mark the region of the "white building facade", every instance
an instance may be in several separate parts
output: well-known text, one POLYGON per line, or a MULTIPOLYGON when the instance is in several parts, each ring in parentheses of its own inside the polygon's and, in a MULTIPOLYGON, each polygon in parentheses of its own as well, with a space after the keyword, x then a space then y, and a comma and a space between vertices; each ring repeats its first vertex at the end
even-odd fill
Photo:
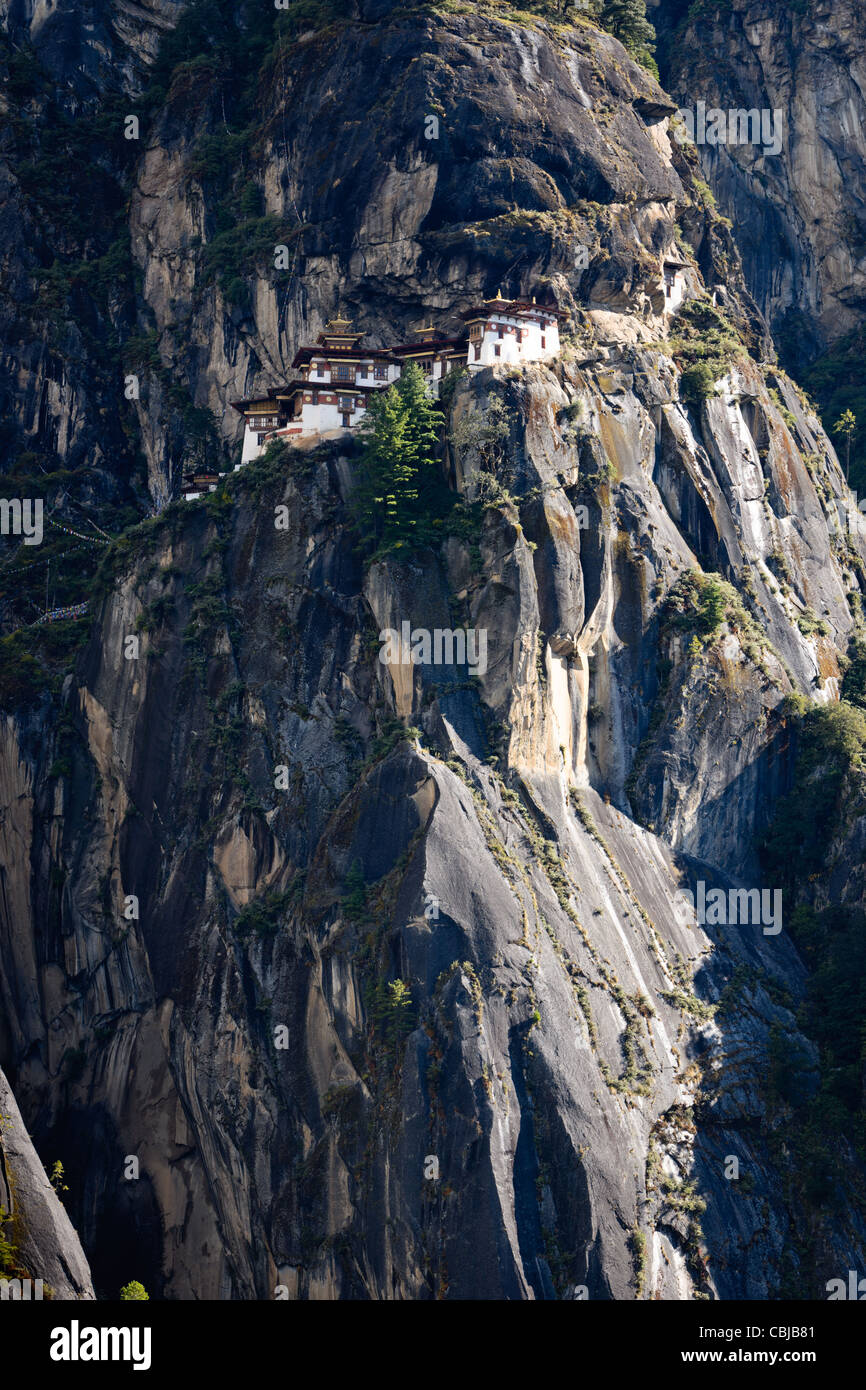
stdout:
POLYGON ((686 286, 685 271, 689 268, 686 263, 667 259, 663 264, 662 273, 662 279, 665 297, 664 306, 664 314, 674 314, 682 303, 684 298, 686 286))
POLYGON ((501 363, 517 364, 550 360, 560 354, 559 320, 560 314, 556 308, 535 305, 535 301, 506 301, 500 296, 463 315, 468 327, 468 365, 471 371, 501 363))
MULTIPOLYGON (((313 346, 300 347, 291 366, 297 374, 283 386, 262 397, 231 403, 245 419, 241 466, 261 456, 271 438, 296 443, 331 436, 356 428, 364 417, 371 394, 395 384, 407 362, 415 361, 425 375, 430 392, 437 396, 443 378, 456 367, 476 369, 497 364, 551 360, 559 354, 559 310, 553 306, 539 306, 533 301, 508 301, 500 295, 463 314, 467 329, 457 338, 439 336, 432 324, 416 330, 416 340, 387 349, 363 348, 361 334, 352 333, 349 320, 331 320, 313 346)), ((183 494, 192 498, 194 489, 188 485, 183 494)))

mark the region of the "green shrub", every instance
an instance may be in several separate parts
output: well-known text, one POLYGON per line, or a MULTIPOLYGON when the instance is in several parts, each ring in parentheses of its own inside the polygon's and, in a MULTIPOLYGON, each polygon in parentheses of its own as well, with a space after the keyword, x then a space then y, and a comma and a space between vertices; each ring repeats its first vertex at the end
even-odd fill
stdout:
POLYGON ((50 1171, 46 1170, 48 1174, 49 1180, 56 1194, 60 1197, 60 1194, 69 1190, 68 1185, 64 1182, 65 1174, 62 1161, 58 1159, 54 1161, 50 1171))
POLYGON ((399 979, 388 981, 378 980, 368 993, 368 1005, 375 1027, 383 1033, 386 1044, 392 1048, 398 1048, 412 1030, 413 1024, 411 989, 407 983, 399 979))
POLYGON ((142 1284, 138 1281, 133 1280, 121 1288, 120 1293, 120 1297, 121 1301, 149 1301, 149 1295, 142 1284))
POLYGON ((851 639, 848 651, 849 664, 844 676, 841 691, 841 698, 856 707, 866 710, 866 637, 859 633, 851 639))
POLYGON ((818 618, 812 609, 808 605, 803 612, 797 615, 796 623, 799 630, 804 636, 819 635, 825 637, 829 635, 830 630, 826 622, 818 618))
POLYGON ((864 752, 866 748, 866 712, 844 701, 835 704, 810 708, 802 719, 798 755, 792 792, 778 802, 774 819, 760 844, 768 879, 777 882, 790 882, 793 874, 805 878, 825 868, 826 851, 839 822, 846 788, 858 786, 862 779, 864 752))
POLYGON ((660 609, 661 627, 694 633, 706 642, 712 639, 726 621, 745 638, 760 644, 766 640, 763 633, 745 608, 737 590, 718 574, 692 570, 681 576, 669 592, 660 609))
POLYGON ((344 915, 354 923, 360 925, 369 923, 370 917, 367 907, 367 887, 360 861, 355 860, 347 873, 344 886, 345 890, 342 900, 344 915))
POLYGON ((0 639, 0 707, 10 710, 32 703, 46 687, 48 683, 46 675, 41 665, 27 648, 27 633, 20 631, 0 639))
POLYGON ((243 188, 239 196, 239 208, 242 217, 246 219, 260 219, 262 215, 262 192, 254 182, 249 182, 243 188))
MULTIPOLYGON (((198 181, 219 185, 230 179, 233 170, 242 158, 253 133, 248 129, 235 134, 223 129, 202 137, 194 147, 187 167, 190 175, 198 181)), ((261 216, 260 206, 246 213, 248 217, 261 216)))
POLYGON ((712 208, 716 208, 716 200, 708 184, 700 178, 694 177, 692 181, 692 186, 700 201, 707 207, 712 208))
POLYGON ((642 1297, 647 1263, 647 1243, 645 1233, 636 1228, 630 1234, 629 1242, 632 1254, 637 1299, 642 1297))
POLYGON ((268 892, 243 906, 235 922, 235 932, 240 937, 245 937, 254 931, 258 936, 268 936, 276 933, 279 923, 289 904, 289 895, 285 893, 268 892))
POLYGON ((682 373, 680 379, 680 397, 686 403, 697 404, 712 398, 716 395, 716 380, 722 373, 718 373, 708 363, 702 362, 685 369, 682 373))
POLYGON ((783 699, 778 707, 780 714, 786 718, 801 718, 810 707, 810 701, 800 691, 790 691, 783 699))
POLYGON ((238 222, 228 217, 229 224, 219 231, 207 242, 202 253, 202 283, 217 282, 229 299, 229 286, 234 286, 233 293, 238 293, 238 285, 243 284, 258 271, 270 270, 273 266, 274 247, 278 244, 290 244, 299 234, 299 228, 290 228, 277 216, 270 214, 260 217, 246 218, 238 222))
POLYGON ((715 395, 715 383, 728 372, 735 361, 744 355, 746 349, 738 330, 729 318, 707 299, 695 299, 683 304, 674 321, 671 342, 672 351, 681 371, 680 393, 684 401, 696 403, 715 395))
POLYGON ((7 1278, 20 1278, 25 1276, 18 1260, 18 1250, 10 1228, 14 1218, 0 1205, 0 1276, 7 1278))

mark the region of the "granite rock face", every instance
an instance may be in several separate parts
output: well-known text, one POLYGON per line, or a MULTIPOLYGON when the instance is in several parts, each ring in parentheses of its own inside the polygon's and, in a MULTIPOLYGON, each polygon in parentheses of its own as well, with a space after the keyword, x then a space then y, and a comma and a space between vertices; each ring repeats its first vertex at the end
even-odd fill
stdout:
POLYGON ((866 73, 863 9, 857 0, 810 0, 809 5, 792 5, 783 0, 736 0, 706 7, 691 21, 685 17, 688 7, 674 0, 650 0, 649 9, 663 35, 676 25, 676 38, 664 52, 664 77, 679 106, 694 110, 698 101, 725 111, 756 109, 778 114, 780 150, 772 154, 760 144, 706 144, 699 149, 702 168, 724 214, 735 221, 737 240, 749 289, 775 329, 787 332, 790 360, 804 362, 862 323, 866 294, 866 73))
MULTIPOLYGON (((225 121, 215 87, 176 79, 136 158, 128 221, 152 353, 134 409, 152 497, 166 498, 180 457, 171 386, 218 413, 227 446, 237 443, 231 399, 280 383, 295 347, 340 308, 379 342, 403 341, 422 313, 455 328, 462 309, 495 290, 555 299, 567 315, 557 363, 488 369, 457 382, 446 411, 443 475, 479 519, 427 549, 364 564, 349 519, 357 449, 334 443, 235 473, 224 497, 168 507, 111 551, 89 642, 59 694, 4 717, 0 783, 4 892, 0 900, 0 1056, 41 1153, 61 1156, 70 1181, 69 1207, 102 1294, 138 1277, 154 1298, 339 1299, 772 1298, 783 1288, 819 1298, 827 1277, 862 1264, 866 1237, 857 1163, 807 1251, 767 1085, 774 1036, 793 1038, 811 1077, 818 1058, 795 1021, 806 975, 787 934, 768 918, 700 926, 682 896, 702 883, 735 893, 761 886, 754 843, 790 782, 795 753, 786 695, 835 700, 863 577, 861 542, 837 524, 849 498, 833 448, 797 388, 776 366, 766 326, 746 288, 733 235, 695 185, 696 160, 668 135, 673 102, 607 34, 474 14, 410 16, 364 5, 359 20, 288 44, 260 90, 261 126, 246 170, 296 261, 282 279, 251 252, 245 305, 208 272, 204 249, 220 236, 218 180, 202 171, 201 146, 225 121), (727 335, 715 395, 690 390, 688 332, 666 314, 662 261, 677 259, 686 291, 727 335), (484 630, 487 663, 413 666, 380 660, 382 630, 484 630), (724 595, 723 616, 702 641, 683 596, 692 581, 724 595), (439 141, 424 138, 429 113, 439 114, 439 141), (491 408, 506 428, 488 448, 491 408)), ((113 423, 83 411, 81 441, 105 457, 113 423)), ((47 413, 68 421, 69 397, 60 393, 47 413)))
POLYGON ((25 1128, 14 1096, 4 1075, 0 1071, 0 1203, 4 1216, 3 1238, 13 1246, 15 1269, 2 1268, 2 1277, 14 1281, 8 1297, 15 1297, 14 1280, 31 1280, 29 1296, 36 1299, 38 1287, 34 1281, 42 1280, 42 1298, 58 1300, 93 1300, 94 1294, 89 1267, 79 1240, 65 1209, 48 1179, 25 1128))
POLYGON ((44 68, 56 81, 60 90, 74 105, 103 96, 106 90, 139 91, 158 49, 160 37, 171 32, 181 11, 183 0, 102 0, 83 6, 72 0, 4 0, 0 6, 0 24, 14 44, 30 46, 44 68))
MULTIPOLYGON (((586 368, 490 370, 458 389, 453 413, 482 411, 499 391, 513 414, 505 483, 515 501, 487 509, 475 560, 461 542, 363 573, 339 518, 353 458, 326 450, 267 482, 240 474, 231 511, 216 520, 198 506, 167 514, 148 553, 117 581, 64 703, 78 735, 71 775, 47 782, 37 723, 19 728, 6 826, 32 848, 17 877, 33 906, 3 923, 16 1084, 71 1173, 88 1174, 75 1216, 103 1279, 133 1250, 147 1287, 171 1297, 268 1297, 282 1283, 298 1298, 563 1297, 584 1285, 592 1297, 635 1297, 634 1231, 649 1240, 639 1287, 644 1296, 772 1297, 795 1220, 760 1124, 769 1030, 790 1027, 804 972, 787 940, 754 925, 703 930, 681 910, 677 892, 701 879, 728 887, 756 883, 750 847, 790 769, 781 698, 821 676, 829 698, 848 623, 845 570, 815 532, 787 545, 793 576, 786 598, 755 561, 755 603, 775 643, 750 655, 733 627, 695 657, 682 637, 658 635, 662 597, 696 563, 701 507, 717 518, 717 564, 736 569, 750 474, 744 444, 775 435, 765 468, 782 458, 794 508, 822 508, 793 439, 755 371, 746 368, 698 418, 673 402, 648 415, 620 361, 602 375, 586 368), (465 671, 383 666, 376 633, 405 616, 414 627, 445 628, 452 613, 488 635, 488 669, 471 683, 465 671), (594 499, 578 444, 564 440, 555 419, 568 399, 584 402, 588 441, 602 440, 616 474, 594 499), (834 637, 804 637, 797 626, 798 594, 817 603, 822 594, 834 637), (390 709, 420 731, 378 752, 372 734, 390 709), (124 660, 124 636, 159 612, 137 661, 124 660), (398 979, 412 991, 404 1029, 384 993, 398 979), (742 1197, 724 1175, 731 1154, 757 1179, 742 1197), (126 1156, 140 1158, 138 1182, 122 1178, 126 1156), (690 1183, 706 1206, 699 1237, 690 1183), (634 760, 657 707, 650 749, 634 760), (594 526, 580 528, 580 506, 595 507, 594 526), (276 507, 288 507, 288 529, 274 528, 276 507), (660 697, 659 662, 672 667, 660 697), (740 413, 750 390, 751 430, 740 413), (140 916, 123 918, 129 893, 140 916)), ((855 1260, 863 1235, 855 1204, 825 1242, 822 1261, 855 1260)), ((752 544, 772 545, 773 527, 795 520, 777 503, 752 517, 752 544)), ((838 469, 815 422, 802 417, 803 442, 821 445, 825 486, 841 488, 838 469)))
MULTIPOLYGON (((597 31, 576 29, 564 39, 542 24, 529 28, 467 16, 395 16, 381 24, 359 24, 336 46, 331 32, 311 33, 283 51, 272 81, 261 90, 261 136, 252 151, 250 174, 263 192, 263 213, 272 217, 291 256, 289 272, 274 274, 272 246, 261 255, 245 308, 227 303, 222 288, 209 284, 194 244, 214 238, 213 185, 196 174, 195 150, 222 128, 222 108, 205 91, 191 120, 185 119, 188 97, 181 85, 153 126, 137 170, 130 211, 132 246, 162 360, 194 372, 196 401, 223 416, 226 403, 284 380, 299 341, 313 340, 337 305, 376 341, 405 341, 422 309, 444 330, 457 331, 460 315, 497 281, 561 296, 565 308, 579 300, 617 307, 649 289, 661 307, 661 284, 645 285, 651 254, 673 244, 673 208, 686 197, 662 128, 672 105, 650 76, 624 58, 618 43, 597 31), (589 269, 573 274, 581 246, 588 250, 589 269)), ((163 394, 152 394, 139 408, 152 485, 172 472, 163 394)), ((223 426, 236 438, 237 418, 229 412, 223 426)))

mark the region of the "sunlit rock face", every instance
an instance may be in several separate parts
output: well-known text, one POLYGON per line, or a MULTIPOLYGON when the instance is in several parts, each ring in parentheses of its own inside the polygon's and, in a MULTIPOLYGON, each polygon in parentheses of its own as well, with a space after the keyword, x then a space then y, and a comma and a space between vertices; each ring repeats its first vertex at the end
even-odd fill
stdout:
POLYGON ((790 361, 805 364, 821 349, 862 324, 866 294, 864 199, 866 192, 866 69, 863 10, 857 0, 817 0, 807 6, 739 0, 709 8, 689 24, 680 0, 652 0, 649 8, 664 38, 676 25, 676 38, 661 47, 663 76, 679 107, 693 111, 700 100, 708 109, 764 111, 778 137, 768 142, 704 145, 699 150, 701 166, 723 213, 734 221, 748 287, 783 340, 790 361))
POLYGON ((3 1236, 12 1253, 3 1263, 0 1275, 4 1280, 3 1297, 4 1301, 93 1300, 95 1296, 89 1267, 78 1237, 57 1193, 48 1178, 24 1125, 15 1098, 4 1074, 0 1072, 0 1205, 3 1213, 3 1236))
MULTIPOLYGON (((664 1299, 820 1296, 824 1271, 863 1266, 865 1224, 847 1187, 806 1253, 796 1239, 801 1214, 767 1114, 768 1059, 775 1029, 798 1041, 805 1086, 814 1084, 818 1053, 796 1030, 805 970, 775 913, 730 914, 731 893, 763 887, 755 844, 790 782, 797 748, 785 696, 836 700, 864 562, 859 541, 833 524, 848 496, 834 450, 795 385, 776 367, 767 328, 745 286, 734 237, 695 184, 696 162, 669 134, 674 102, 607 34, 475 15, 402 16, 383 5, 285 46, 257 96, 261 124, 245 169, 297 256, 282 280, 259 255, 243 306, 208 273, 201 251, 219 235, 220 191, 198 166, 201 142, 233 121, 206 79, 176 81, 131 160, 128 218, 142 320, 158 362, 132 406, 150 497, 166 500, 180 459, 174 385, 219 416, 228 464, 240 450, 234 400, 282 383, 296 349, 340 309, 375 343, 403 339, 422 318, 455 329, 462 311, 499 288, 563 310, 563 351, 556 363, 490 368, 456 382, 443 421, 442 474, 455 496, 478 507, 472 530, 443 526, 427 548, 365 560, 349 518, 359 452, 351 438, 238 472, 223 499, 168 508, 112 557, 87 646, 58 693, 4 718, 0 782, 4 891, 0 899, 0 1056, 41 1155, 61 1154, 71 1182, 67 1204, 101 1292, 115 1292, 134 1272, 153 1296, 177 1299, 664 1299), (732 341, 713 392, 690 390, 687 333, 668 307, 664 266, 676 266, 678 294, 719 310, 732 341), (383 632, 483 631, 485 662, 408 663, 383 652, 383 632), (696 571, 724 601, 720 619, 702 630, 681 595, 696 571), (727 905, 700 923, 687 900, 700 887, 727 905)), ((45 352, 15 348, 21 419, 41 397, 57 435, 106 463, 117 418, 92 407, 80 366, 49 390, 45 352)))

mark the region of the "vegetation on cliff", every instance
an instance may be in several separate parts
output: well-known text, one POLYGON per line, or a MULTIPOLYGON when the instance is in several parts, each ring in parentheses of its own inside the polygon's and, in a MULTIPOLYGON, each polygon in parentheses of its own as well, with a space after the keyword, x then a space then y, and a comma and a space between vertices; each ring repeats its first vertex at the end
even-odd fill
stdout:
POLYGON ((351 508, 362 545, 379 556, 407 546, 430 543, 437 510, 441 526, 443 491, 437 457, 443 416, 429 397, 420 366, 409 363, 396 384, 372 398, 361 428, 364 444, 357 466, 357 480, 351 508))
MULTIPOLYGON (((691 217, 695 276, 716 274, 708 193, 655 147, 655 87, 564 3, 524 10, 446 5, 449 47, 427 52, 441 13, 397 7, 378 26, 337 3, 266 6, 193 0, 163 44, 140 107, 148 140, 178 183, 150 189, 138 236, 152 280, 182 264, 194 277, 182 322, 164 290, 158 313, 146 306, 114 222, 93 245, 69 244, 41 280, 44 305, 68 328, 81 295, 93 298, 121 368, 138 370, 167 410, 127 418, 128 433, 170 421, 169 467, 227 463, 209 405, 230 382, 279 378, 290 314, 314 320, 327 297, 376 324, 432 301, 455 316, 501 271, 527 295, 553 287, 579 327, 557 363, 452 377, 435 407, 415 366, 374 398, 361 436, 299 450, 277 443, 196 503, 174 503, 133 527, 144 491, 92 493, 102 563, 68 583, 100 609, 88 655, 71 671, 88 624, 23 627, 1 640, 0 703, 14 711, 64 689, 65 707, 9 721, 8 843, 25 849, 8 870, 8 901, 34 903, 13 942, 51 981, 51 1011, 9 989, 19 1073, 39 1116, 99 1114, 100 1134, 70 1123, 76 1213, 123 1257, 97 1255, 105 1288, 139 1272, 155 1295, 271 1297, 274 1269, 292 1269, 299 1297, 568 1297, 583 1280, 594 1298, 704 1294, 775 1296, 781 1234, 809 1225, 789 1287, 812 1293, 827 1249, 848 1251, 853 1186, 826 1137, 858 1131, 864 973, 861 917, 824 897, 856 856, 832 857, 862 799, 866 652, 854 648, 839 706, 783 705, 760 659, 772 623, 803 687, 832 664, 831 636, 847 630, 846 575, 828 548, 795 429, 776 454, 767 443, 770 404, 757 371, 753 397, 692 412, 747 350, 732 312, 702 295, 670 322, 679 377, 639 316, 641 287, 657 283, 679 207, 691 217), (786 781, 785 738, 800 746, 793 787, 765 838, 765 876, 800 899, 790 927, 812 972, 806 989, 787 940, 683 928, 672 907, 679 850, 725 873, 786 781), (389 667, 375 654, 392 615, 490 632, 490 667, 469 680, 389 667), (545 114, 453 155, 496 111, 475 101, 489 29, 513 61, 520 101, 540 94, 545 114), (417 119, 440 89, 393 81, 397 61, 439 78, 457 52, 460 126, 435 170, 417 119), (371 29, 384 82, 374 125, 340 76, 371 29), (546 77, 576 32, 586 55, 559 135, 548 132, 563 79, 546 77), (775 558, 834 624, 788 612, 771 581, 775 558), (273 238, 310 259, 305 279, 270 285, 264 267, 273 238), (653 197, 639 198, 619 175, 625 158, 658 164, 653 197), (268 213, 307 173, 309 224, 268 213), (148 1083, 148 1111, 115 1104, 125 1065, 148 1083), (126 1184, 118 1160, 145 1137, 152 1181, 126 1184), (601 325, 572 243, 591 234, 601 325), (751 1168, 733 1200, 718 1155, 743 1149, 751 1168), (362 202, 366 174, 384 169, 399 193, 362 202), (631 793, 653 802, 654 836, 627 815, 631 793), (292 150, 286 132, 289 79, 302 91, 292 150), (160 243, 157 222, 171 207, 182 249, 160 243), (715 1067, 728 1091, 716 1107, 705 1083, 715 1067), (316 219, 338 181, 339 217, 316 219), (133 666, 121 648, 129 632, 142 642, 133 666), (220 374, 213 371, 207 334, 221 340, 220 374), (446 457, 473 504, 446 483, 446 457), (495 215, 467 224, 487 195, 495 215), (53 1044, 56 1000, 68 1030, 53 1044), (334 173, 352 138, 358 160, 334 173), (327 47, 352 22, 352 43, 327 47), (120 915, 133 892, 141 917, 120 915), (204 1260, 186 1231, 209 1240, 204 1260), (567 144, 584 119, 584 148, 567 144)), ((642 0, 590 7, 647 64, 652 37, 642 0)), ((17 461, 55 497, 67 484, 45 457, 17 461)), ((120 1297, 148 1297, 134 1280, 120 1297)))
MULTIPOLYGON (((807 707, 801 700, 788 702, 799 747, 792 790, 777 803, 773 822, 761 840, 761 854, 766 881, 783 887, 787 926, 809 970, 806 993, 797 1015, 798 1025, 819 1050, 817 1074, 810 1060, 782 1029, 778 1029, 768 1085, 771 1105, 785 1110, 793 1162, 789 1171, 792 1188, 808 1208, 815 1211, 839 1203, 839 1185, 847 1162, 839 1139, 844 1135, 866 1159, 866 1095, 862 1084, 866 1065, 866 917, 859 892, 845 901, 839 891, 849 870, 843 866, 850 851, 846 843, 866 815, 866 713, 859 707, 863 694, 861 675, 846 692, 859 702, 807 707)), ((807 1227, 799 1254, 808 1256, 810 1235, 807 1227)), ((789 1290, 797 1283, 788 1269, 789 1290)))
POLYGON ((814 361, 801 376, 802 385, 815 400, 825 427, 829 432, 848 411, 853 418, 853 428, 847 436, 838 440, 837 444, 844 466, 848 465, 848 480, 853 490, 861 495, 866 495, 866 378, 862 369, 866 352, 866 327, 861 327, 847 334, 814 361))
POLYGON ((681 398, 690 403, 697 404, 716 395, 716 384, 730 369, 737 359, 746 355, 746 350, 740 335, 728 316, 707 299, 695 299, 686 303, 679 311, 672 327, 672 351, 681 369, 679 389, 681 398))

